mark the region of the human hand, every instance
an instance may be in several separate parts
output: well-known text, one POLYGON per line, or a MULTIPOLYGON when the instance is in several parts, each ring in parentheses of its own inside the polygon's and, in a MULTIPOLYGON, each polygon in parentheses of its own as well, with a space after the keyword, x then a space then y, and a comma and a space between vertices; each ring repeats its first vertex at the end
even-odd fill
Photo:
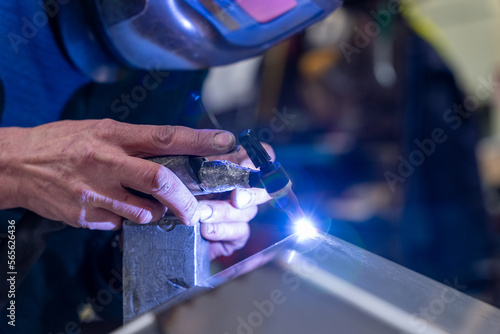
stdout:
POLYGON ((124 218, 142 224, 160 219, 169 208, 185 225, 193 225, 199 221, 198 201, 177 177, 168 168, 140 158, 164 155, 187 155, 206 156, 226 153, 235 146, 235 137, 228 132, 215 130, 196 130, 183 127, 165 126, 131 125, 110 120, 56 121, 30 129, 8 128, 0 129, 0 182, 4 196, 0 195, 0 209, 23 207, 49 219, 66 222, 70 226, 104 230, 120 229, 124 218), (139 198, 124 188, 129 188, 154 196, 155 200, 139 198))
MULTIPOLYGON (((265 190, 253 188, 254 189, 237 189, 232 192, 229 199, 225 200, 221 200, 209 199, 210 195, 199 201, 200 215, 201 231, 204 238, 211 241, 210 248, 210 258, 213 259, 219 256, 229 256, 236 250, 241 249, 246 243, 250 235, 249 223, 256 215, 258 210, 257 206, 266 202, 271 199, 265 190)), ((248 168, 255 168, 253 164, 248 157, 245 150, 243 149, 235 153, 209 158, 212 160, 227 160, 241 165, 248 168)), ((266 149, 274 161, 274 152, 269 145, 263 144, 266 149)))

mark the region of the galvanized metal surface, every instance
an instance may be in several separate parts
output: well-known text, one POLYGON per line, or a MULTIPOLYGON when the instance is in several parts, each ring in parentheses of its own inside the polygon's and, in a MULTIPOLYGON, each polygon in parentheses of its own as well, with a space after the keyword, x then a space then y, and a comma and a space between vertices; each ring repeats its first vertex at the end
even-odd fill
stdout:
POLYGON ((206 161, 199 170, 200 187, 207 193, 219 193, 229 191, 238 188, 250 188, 250 174, 253 170, 242 167, 234 163, 227 161, 206 161))
POLYGON ((187 156, 164 156, 147 159, 151 161, 163 165, 174 173, 186 186, 193 194, 197 195, 226 192, 239 188, 250 188, 250 174, 252 170, 228 161, 208 161, 206 160, 199 165, 199 170, 193 170, 190 164, 190 159, 197 159, 201 162, 201 158, 195 158, 187 156))
POLYGON ((439 283, 357 247, 325 234, 308 235, 295 235, 208 279, 203 285, 213 289, 199 288, 190 289, 152 312, 148 326, 137 323, 135 327, 123 327, 118 333, 136 334, 140 333, 171 334, 239 333, 258 334, 278 333, 299 334, 307 333, 324 334, 336 333, 349 334, 500 334, 500 310, 466 295, 459 291, 463 287, 458 277, 447 285, 439 283))
POLYGON ((124 321, 127 322, 165 302, 165 301, 189 288, 199 284, 209 277, 209 243, 201 237, 200 226, 188 227, 182 224, 175 218, 165 218, 152 224, 139 225, 127 220, 124 224, 124 249, 123 266, 124 302, 123 306, 124 316, 124 321))

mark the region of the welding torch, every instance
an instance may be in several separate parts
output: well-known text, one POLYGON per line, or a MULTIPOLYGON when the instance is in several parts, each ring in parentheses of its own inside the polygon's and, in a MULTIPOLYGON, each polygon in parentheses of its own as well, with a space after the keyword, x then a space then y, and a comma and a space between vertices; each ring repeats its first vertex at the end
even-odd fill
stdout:
POLYGON ((259 169, 260 175, 260 179, 259 186, 263 187, 271 197, 275 200, 278 205, 288 216, 292 222, 296 222, 304 218, 304 214, 292 189, 292 181, 285 171, 282 165, 278 162, 273 162, 270 156, 264 148, 253 131, 247 129, 238 137, 241 144, 245 149, 254 166, 259 169))

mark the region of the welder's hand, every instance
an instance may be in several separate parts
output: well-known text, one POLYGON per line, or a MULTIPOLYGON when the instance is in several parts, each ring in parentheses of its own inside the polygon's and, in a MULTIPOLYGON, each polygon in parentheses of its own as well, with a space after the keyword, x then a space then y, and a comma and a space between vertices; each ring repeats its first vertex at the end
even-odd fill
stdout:
POLYGON ((160 165, 140 158, 164 155, 192 155, 205 156, 229 152, 235 146, 235 137, 228 132, 209 130, 195 130, 183 127, 163 126, 131 125, 110 120, 86 120, 82 121, 60 121, 29 129, 11 128, 0 129, 0 209, 23 207, 49 219, 62 221, 76 227, 109 230, 121 227, 124 217, 138 223, 147 223, 161 218, 168 207, 184 224, 193 225, 199 221, 198 202, 181 181, 168 169, 160 165), (144 199, 134 195, 124 188, 130 188, 154 196, 156 200, 144 199))
MULTIPOLYGON (((237 189, 232 192, 229 200, 224 201, 218 200, 201 200, 199 205, 200 211, 200 218, 202 235, 211 242, 210 247, 210 259, 220 256, 228 256, 245 245, 250 235, 250 229, 248 224, 255 216, 258 210, 257 206, 270 200, 270 197, 264 189, 237 189)), ((211 157, 210 160, 228 160, 248 168, 255 168, 243 148, 238 152, 221 156, 211 157)), ((275 154, 271 147, 267 144, 263 144, 274 161, 275 154)))

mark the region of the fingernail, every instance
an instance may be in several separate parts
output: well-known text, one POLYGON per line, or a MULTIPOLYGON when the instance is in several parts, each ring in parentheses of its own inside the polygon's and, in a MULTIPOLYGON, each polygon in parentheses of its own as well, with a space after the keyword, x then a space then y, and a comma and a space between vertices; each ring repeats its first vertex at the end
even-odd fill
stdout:
POLYGON ((254 193, 252 191, 244 189, 239 189, 236 196, 236 203, 239 209, 240 208, 244 208, 246 207, 252 202, 254 193))
POLYGON ((214 144, 220 148, 226 148, 231 146, 234 145, 235 141, 234 137, 231 133, 227 132, 221 132, 217 134, 216 134, 214 138, 214 144))
POLYGON ((233 153, 237 153, 240 152, 241 148, 241 145, 235 145, 232 150, 231 149, 228 153, 227 151, 227 154, 233 153))
POLYGON ((200 217, 200 221, 204 221, 207 220, 212 217, 213 213, 213 208, 207 204, 203 203, 200 203, 199 206, 200 217))
POLYGON ((206 233, 209 234, 214 234, 215 232, 215 228, 214 224, 206 224, 206 233))

